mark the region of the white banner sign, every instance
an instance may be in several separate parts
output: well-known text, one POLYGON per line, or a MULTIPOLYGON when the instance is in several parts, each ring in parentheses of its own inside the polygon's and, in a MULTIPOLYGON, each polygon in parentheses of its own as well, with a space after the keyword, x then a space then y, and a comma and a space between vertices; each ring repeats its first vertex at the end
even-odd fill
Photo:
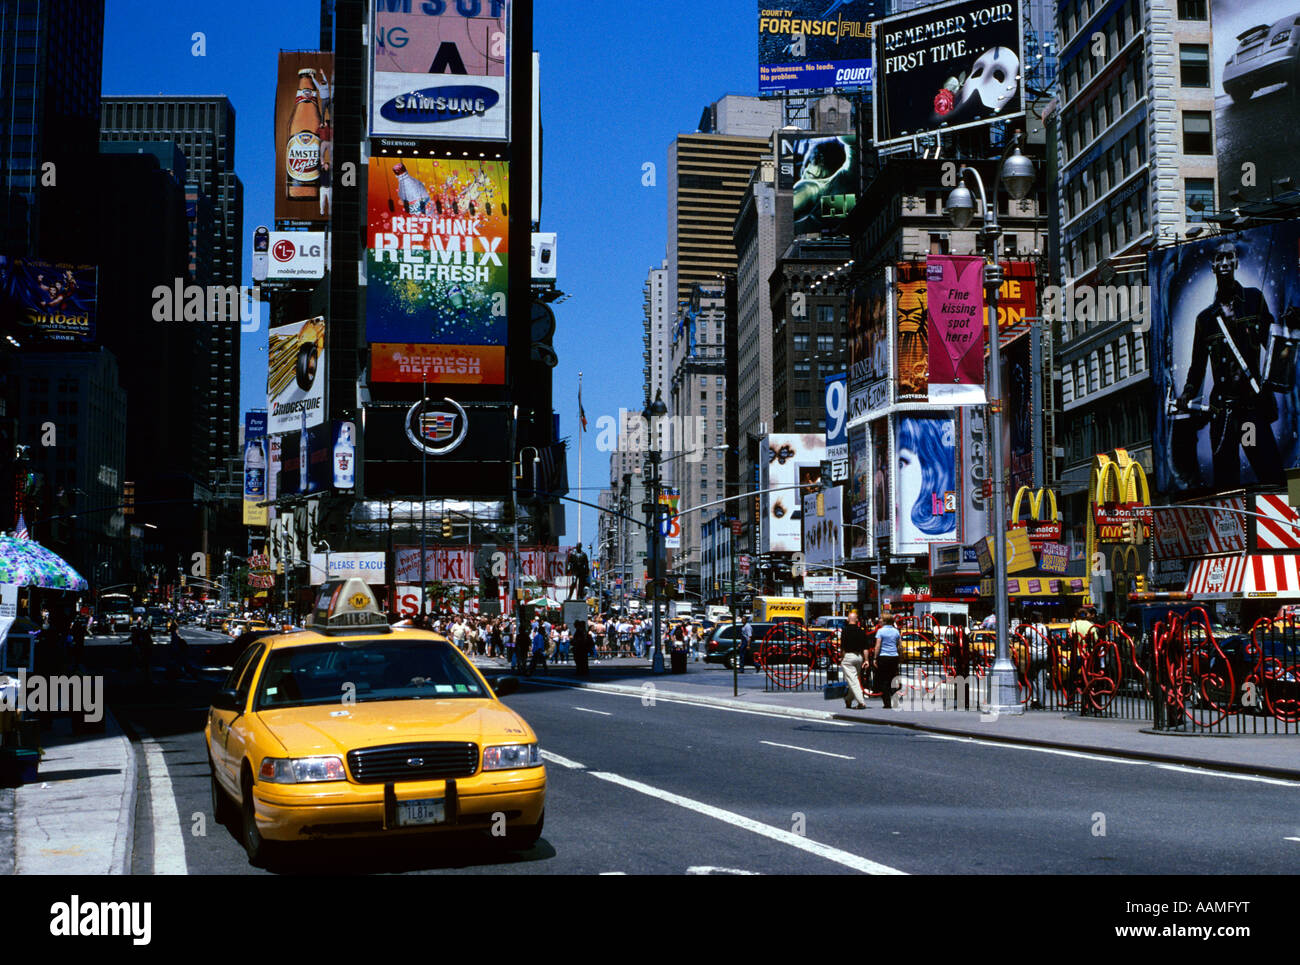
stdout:
MULTIPOLYGON (((385 552, 368 552, 364 553, 328 553, 329 579, 336 580, 356 577, 362 579, 369 584, 382 584, 386 582, 385 552)), ((311 585, 318 585, 324 582, 326 561, 326 553, 312 553, 311 558, 311 585)))

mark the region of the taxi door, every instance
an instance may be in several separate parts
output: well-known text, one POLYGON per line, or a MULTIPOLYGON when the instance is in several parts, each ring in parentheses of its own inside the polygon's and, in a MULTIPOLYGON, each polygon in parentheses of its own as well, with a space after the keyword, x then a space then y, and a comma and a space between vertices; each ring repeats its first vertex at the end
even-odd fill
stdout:
POLYGON ((239 794, 237 764, 232 765, 230 749, 232 729, 238 730, 251 688, 253 676, 266 645, 253 643, 236 661, 222 689, 236 689, 240 710, 232 711, 212 707, 209 711, 211 750, 214 767, 229 792, 239 794))

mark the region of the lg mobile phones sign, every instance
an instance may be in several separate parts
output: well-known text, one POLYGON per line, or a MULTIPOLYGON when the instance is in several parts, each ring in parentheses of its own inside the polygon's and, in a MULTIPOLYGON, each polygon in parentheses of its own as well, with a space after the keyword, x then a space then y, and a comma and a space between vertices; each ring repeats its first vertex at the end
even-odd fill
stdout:
POLYGON ((325 276, 325 232, 270 232, 268 251, 266 280, 270 281, 317 280, 325 276))

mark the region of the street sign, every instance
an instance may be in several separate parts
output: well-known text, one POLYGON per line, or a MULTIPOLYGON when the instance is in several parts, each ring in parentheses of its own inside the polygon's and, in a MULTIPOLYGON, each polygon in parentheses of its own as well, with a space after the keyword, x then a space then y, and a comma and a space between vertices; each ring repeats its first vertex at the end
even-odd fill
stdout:
POLYGON ((739 571, 742 576, 749 576, 751 564, 750 558, 747 554, 738 556, 738 567, 739 571))
POLYGON ((732 535, 738 537, 741 535, 743 527, 742 521, 738 519, 733 519, 731 522, 731 527, 732 535))

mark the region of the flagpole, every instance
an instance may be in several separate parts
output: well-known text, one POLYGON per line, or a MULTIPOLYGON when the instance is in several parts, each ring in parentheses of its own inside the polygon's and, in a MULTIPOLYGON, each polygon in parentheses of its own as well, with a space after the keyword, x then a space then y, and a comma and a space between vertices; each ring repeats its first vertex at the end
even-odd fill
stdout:
MULTIPOLYGON (((585 431, 583 420, 585 415, 582 411, 581 393, 582 381, 582 372, 579 372, 579 388, 578 392, 579 404, 579 429, 580 427, 578 450, 578 491, 582 493, 582 460, 583 438, 585 431)), ((582 546, 582 507, 578 509, 577 542, 580 550, 582 546)))

